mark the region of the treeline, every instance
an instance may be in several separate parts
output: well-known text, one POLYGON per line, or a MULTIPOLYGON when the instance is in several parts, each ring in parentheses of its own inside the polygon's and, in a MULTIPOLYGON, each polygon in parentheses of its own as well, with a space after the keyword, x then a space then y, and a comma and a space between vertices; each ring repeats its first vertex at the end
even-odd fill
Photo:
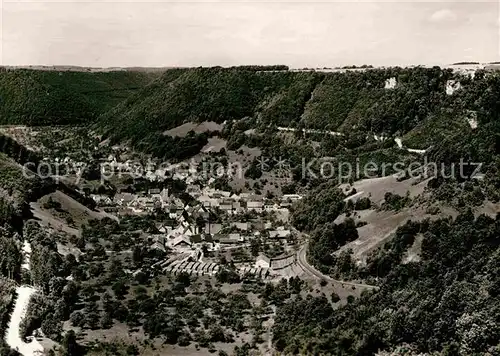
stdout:
POLYGON ((244 65, 242 66, 234 66, 230 68, 245 70, 264 71, 286 71, 290 68, 286 65, 244 65))
MULTIPOLYGON (((276 126, 338 131, 344 132, 347 149, 354 149, 375 144, 371 138, 375 134, 391 137, 399 136, 417 148, 426 148, 434 144, 433 152, 444 158, 448 152, 455 152, 451 157, 469 152, 472 147, 490 145, 494 132, 498 132, 498 120, 491 120, 498 113, 499 75, 479 70, 473 78, 435 67, 371 69, 366 71, 348 71, 344 73, 291 72, 284 66, 245 66, 228 68, 187 68, 167 70, 151 83, 152 74, 137 72, 89 73, 18 70, 0 73, 0 122, 23 124, 70 124, 93 123, 99 117, 95 127, 117 141, 130 140, 135 146, 159 156, 176 156, 172 148, 179 144, 184 152, 179 158, 190 155, 202 146, 200 141, 167 139, 163 142, 162 132, 188 121, 215 121, 219 123, 248 118, 261 132, 276 126), (459 80, 462 87, 452 95, 447 95, 445 88, 447 80, 459 80), (465 119, 472 114, 477 115, 478 129, 473 131, 465 119), (394 78, 396 85, 390 89, 385 88, 386 80, 394 78)), ((242 141, 240 136, 231 141, 242 141)))
POLYGON ((20 270, 22 258, 21 253, 18 246, 19 240, 15 238, 13 231, 7 227, 2 226, 0 229, 0 277, 3 277, 14 280, 20 280, 20 270))

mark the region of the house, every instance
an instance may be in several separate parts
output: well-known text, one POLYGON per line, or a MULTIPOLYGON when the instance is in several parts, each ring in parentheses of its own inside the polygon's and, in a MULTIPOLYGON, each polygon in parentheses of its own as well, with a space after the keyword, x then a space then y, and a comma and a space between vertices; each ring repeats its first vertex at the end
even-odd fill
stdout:
POLYGON ((159 224, 161 225, 157 226, 158 231, 163 234, 168 234, 171 230, 172 232, 172 227, 167 225, 168 224, 159 224))
POLYGON ((196 234, 191 236, 190 237, 190 241, 193 245, 196 244, 202 243, 204 240, 203 236, 200 234, 196 234))
POLYGON ((251 194, 249 193, 240 193, 240 195, 239 196, 241 200, 248 200, 250 198, 251 194))
POLYGON ((182 236, 182 235, 172 239, 174 240, 170 242, 170 245, 177 248, 188 248, 192 246, 190 239, 185 236, 182 236))
POLYGON ((197 185, 191 184, 193 185, 188 185, 186 188, 186 192, 189 194, 194 197, 198 197, 202 194, 200 186, 196 184, 197 185))
POLYGON ((231 192, 227 191, 218 190, 214 190, 212 194, 213 197, 218 198, 229 198, 231 196, 231 192))
POLYGON ((140 208, 148 210, 153 210, 155 206, 154 201, 154 200, 148 197, 139 197, 132 203, 130 204, 138 208, 140 208))
POLYGON ((175 212, 169 212, 169 218, 175 220, 182 214, 178 213, 176 212, 178 211, 173 211, 175 212))
POLYGON ((158 242, 163 245, 165 244, 165 236, 161 234, 154 234, 156 235, 151 235, 149 239, 153 242, 158 242))
POLYGON ((231 226, 236 228, 241 231, 248 231, 250 228, 250 224, 247 222, 233 222, 231 225, 231 226))
POLYGON ((259 201, 248 201, 247 204, 247 210, 252 210, 258 212, 262 212, 263 210, 263 206, 264 206, 263 202, 259 201))
POLYGON ((244 241, 243 237, 239 234, 235 233, 237 234, 218 234, 214 235, 213 239, 221 244, 235 244, 240 243, 244 241))
POLYGON ((260 253, 256 260, 255 264, 255 268, 270 268, 271 264, 271 259, 268 257, 260 253))
POLYGON ((264 210, 269 211, 271 211, 279 209, 279 206, 276 204, 272 202, 266 202, 264 205, 264 210))
POLYGON ((219 234, 222 229, 222 224, 218 224, 214 223, 215 224, 207 224, 209 223, 205 224, 204 232, 207 234, 219 234))
POLYGON ((102 206, 111 205, 113 202, 111 198, 105 195, 101 195, 91 194, 90 197, 98 204, 96 205, 102 206))
POLYGON ((149 195, 159 195, 160 193, 160 189, 158 188, 152 188, 154 189, 149 189, 148 192, 149 195))
POLYGON ((271 238, 275 238, 280 239, 289 237, 291 234, 290 230, 282 230, 278 229, 276 230, 270 230, 269 233, 269 237, 271 238))
POLYGON ((294 202, 299 200, 302 199, 302 196, 298 194, 284 194, 281 199, 283 200, 281 201, 290 201, 294 202))
POLYGON ((164 209, 167 210, 172 213, 182 213, 184 210, 184 204, 181 200, 177 198, 173 198, 171 201, 164 205, 164 209))
POLYGON ((183 235, 189 237, 198 234, 198 230, 199 230, 197 226, 193 225, 187 225, 189 226, 185 226, 184 229, 182 233, 183 235))
POLYGON ((149 248, 150 250, 154 250, 161 251, 165 253, 166 253, 166 249, 164 245, 161 243, 157 241, 156 240, 149 248))
POLYGON ((229 239, 241 242, 245 241, 244 240, 244 238, 238 233, 232 233, 227 235, 229 239))
POLYGON ((219 200, 217 199, 209 198, 207 199, 202 199, 204 200, 199 199, 199 201, 201 201, 204 207, 209 208, 219 207, 219 200))
POLYGON ((237 214, 238 213, 243 213, 244 211, 244 209, 239 201, 238 202, 234 202, 233 205, 233 213, 237 214))
POLYGON ((129 193, 119 193, 115 195, 113 200, 114 200, 115 203, 120 206, 126 206, 131 203, 135 201, 137 199, 137 195, 129 193))
POLYGON ((193 218, 197 218, 200 217, 204 219, 208 219, 210 214, 209 209, 203 205, 201 204, 199 204, 189 209, 188 212, 193 218))
POLYGON ((231 214, 233 210, 233 208, 232 203, 226 204, 228 203, 224 204, 224 203, 220 205, 219 208, 223 211, 229 214, 231 214))
POLYGON ((213 198, 208 195, 204 194, 205 195, 200 195, 197 199, 202 205, 206 207, 215 206, 215 204, 213 203, 217 202, 217 207, 218 205, 218 200, 217 200, 213 198))
POLYGON ((160 197, 162 202, 164 203, 168 202, 169 198, 169 192, 167 188, 164 188, 160 193, 160 197))

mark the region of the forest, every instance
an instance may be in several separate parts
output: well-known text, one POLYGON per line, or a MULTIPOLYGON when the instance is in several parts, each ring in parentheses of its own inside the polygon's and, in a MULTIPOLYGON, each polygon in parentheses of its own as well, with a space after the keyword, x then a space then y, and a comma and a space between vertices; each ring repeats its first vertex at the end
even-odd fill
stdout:
MULTIPOLYGON (((410 222, 399 228, 395 238, 382 249, 360 273, 377 277, 380 290, 376 292, 364 292, 360 298, 335 311, 324 297, 295 298, 278 309, 278 315, 273 331, 276 347, 288 354, 359 355, 372 355, 380 349, 396 350, 398 346, 412 352, 437 352, 443 355, 470 355, 497 354, 500 350, 500 305, 498 301, 500 281, 500 215, 494 219, 482 215, 477 218, 469 211, 460 215, 454 220, 448 218, 435 221, 410 222), (418 234, 422 234, 422 261, 401 263, 402 252, 406 250, 418 234)), ((337 239, 345 235, 337 227, 337 239)))
POLYGON ((23 125, 63 125, 88 124, 135 92, 140 90, 157 77, 159 73, 132 72, 128 71, 104 72, 97 73, 62 71, 45 71, 24 69, 10 70, 0 67, 0 124, 23 125))

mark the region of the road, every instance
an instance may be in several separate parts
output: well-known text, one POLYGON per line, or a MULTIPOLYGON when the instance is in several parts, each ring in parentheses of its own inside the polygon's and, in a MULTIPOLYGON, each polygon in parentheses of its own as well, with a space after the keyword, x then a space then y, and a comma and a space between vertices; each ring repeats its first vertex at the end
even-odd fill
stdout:
POLYGON ((297 253, 297 261, 304 271, 309 274, 319 279, 323 279, 326 281, 333 283, 342 284, 342 286, 352 286, 360 288, 369 289, 374 289, 378 291, 379 287, 365 284, 350 282, 343 281, 334 279, 322 273, 309 264, 306 257, 307 249, 308 247, 308 243, 305 243, 299 250, 297 253))
MULTIPOLYGON (((32 296, 38 292, 35 288, 28 286, 18 286, 16 289, 16 298, 14 306, 5 336, 5 341, 10 348, 17 351, 24 356, 35 356, 44 354, 44 348, 35 337, 29 337, 30 342, 26 342, 21 336, 20 331, 20 326, 25 316, 32 296)), ((29 271, 30 269, 31 245, 26 239, 23 246, 23 260, 22 269, 29 271)))
MULTIPOLYGON (((306 133, 321 134, 328 134, 334 136, 340 136, 344 135, 340 132, 334 131, 321 130, 313 129, 302 129, 302 132, 306 133)), ((299 129, 296 128, 286 127, 277 127, 278 130, 281 131, 295 132, 299 129)))
POLYGON ((13 349, 17 351, 24 356, 30 356, 43 355, 44 349, 42 345, 33 337, 30 338, 31 342, 25 342, 20 335, 20 325, 26 314, 31 297, 36 293, 36 289, 26 286, 21 286, 16 289, 17 297, 15 303, 14 309, 11 316, 5 338, 6 343, 13 349))

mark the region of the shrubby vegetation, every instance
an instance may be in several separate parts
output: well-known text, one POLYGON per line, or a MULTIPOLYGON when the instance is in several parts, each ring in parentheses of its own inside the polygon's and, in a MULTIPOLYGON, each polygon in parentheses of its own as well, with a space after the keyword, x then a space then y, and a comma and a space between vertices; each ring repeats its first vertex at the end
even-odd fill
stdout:
POLYGON ((21 167, 2 153, 0 153, 0 226, 5 224, 9 227, 13 227, 20 231, 22 224, 22 219, 29 215, 29 211, 28 202, 48 192, 52 187, 50 182, 40 180, 36 177, 28 178, 23 172, 21 167))
POLYGON ((156 132, 150 134, 136 143, 136 147, 142 151, 151 153, 155 157, 167 160, 181 161, 191 157, 199 153, 202 148, 208 143, 208 135, 205 133, 197 134, 192 131, 190 131, 186 137, 173 137, 156 132))
POLYGON ((293 224, 298 230, 311 231, 326 224, 334 221, 343 210, 345 205, 343 201, 344 196, 341 191, 331 184, 325 184, 318 187, 304 199, 300 201, 294 209, 292 218, 293 224))

